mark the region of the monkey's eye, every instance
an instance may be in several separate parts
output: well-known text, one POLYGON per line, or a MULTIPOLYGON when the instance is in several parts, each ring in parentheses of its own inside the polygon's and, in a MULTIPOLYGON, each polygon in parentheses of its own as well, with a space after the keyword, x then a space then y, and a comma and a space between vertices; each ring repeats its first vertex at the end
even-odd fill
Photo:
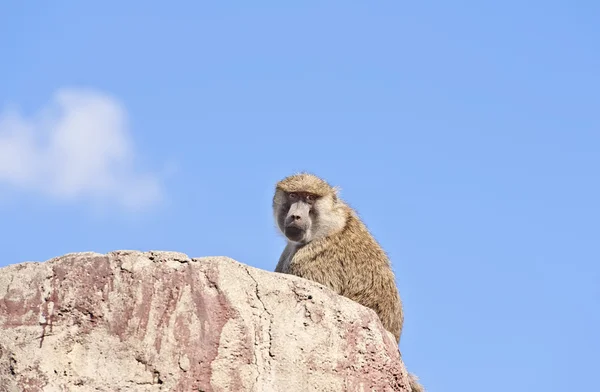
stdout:
POLYGON ((306 199, 308 202, 312 202, 315 201, 316 197, 315 195, 309 194, 307 196, 306 194, 306 199))
POLYGON ((289 198, 291 199, 295 199, 297 198, 297 194, 295 193, 289 193, 289 198))

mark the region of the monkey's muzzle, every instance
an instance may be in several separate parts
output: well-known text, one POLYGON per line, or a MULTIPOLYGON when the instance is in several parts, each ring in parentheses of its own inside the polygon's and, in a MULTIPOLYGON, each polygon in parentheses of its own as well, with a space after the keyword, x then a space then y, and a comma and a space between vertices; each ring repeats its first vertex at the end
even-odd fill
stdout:
POLYGON ((284 221, 285 227, 284 233, 288 239, 295 242, 299 242, 303 240, 310 225, 310 205, 302 201, 299 201, 294 203, 290 206, 284 221))

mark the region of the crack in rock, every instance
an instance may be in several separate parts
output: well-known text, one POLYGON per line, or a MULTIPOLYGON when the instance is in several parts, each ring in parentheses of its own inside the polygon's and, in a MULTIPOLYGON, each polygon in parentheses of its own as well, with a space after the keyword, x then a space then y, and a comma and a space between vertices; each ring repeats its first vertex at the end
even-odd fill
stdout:
MULTIPOLYGON (((275 356, 272 352, 272 335, 273 315, 267 308, 261 297, 259 290, 259 285, 257 281, 250 271, 248 267, 246 266, 243 268, 254 283, 255 289, 255 293, 256 297, 261 304, 263 312, 259 316, 261 319, 265 313, 268 315, 268 319, 269 323, 268 332, 269 338, 268 347, 269 359, 267 359, 268 366, 271 366, 270 358, 274 358, 275 356)), ((255 339, 255 345, 254 356, 255 364, 258 369, 258 362, 256 346, 257 346, 257 342, 255 339)), ((260 372, 256 377, 255 384, 257 384, 260 376, 260 372)))

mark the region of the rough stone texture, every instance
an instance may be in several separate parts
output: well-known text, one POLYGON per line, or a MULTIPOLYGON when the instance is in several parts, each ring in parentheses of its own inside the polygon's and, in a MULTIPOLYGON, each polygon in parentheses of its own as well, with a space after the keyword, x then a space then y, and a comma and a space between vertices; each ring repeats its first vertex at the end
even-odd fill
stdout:
POLYGON ((41 263, 24 263, 0 268, 0 392, 43 391, 312 391, 409 391, 407 374, 392 335, 383 329, 374 311, 335 294, 321 285, 300 278, 259 270, 224 257, 192 259, 181 253, 118 251, 107 254, 87 253, 70 254, 41 263))

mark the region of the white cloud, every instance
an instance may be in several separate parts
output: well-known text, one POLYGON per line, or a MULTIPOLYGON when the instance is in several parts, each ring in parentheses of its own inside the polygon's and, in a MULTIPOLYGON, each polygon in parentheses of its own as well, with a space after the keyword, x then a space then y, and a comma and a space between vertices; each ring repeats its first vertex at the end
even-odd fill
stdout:
POLYGON ((122 104, 110 96, 96 91, 81 89, 61 89, 55 93, 51 102, 31 118, 25 118, 15 109, 5 109, 0 115, 0 182, 24 190, 32 191, 64 200, 88 199, 101 202, 116 202, 129 209, 145 208, 160 201, 162 197, 162 188, 157 174, 139 172, 134 166, 135 154, 128 127, 127 114, 122 104))

